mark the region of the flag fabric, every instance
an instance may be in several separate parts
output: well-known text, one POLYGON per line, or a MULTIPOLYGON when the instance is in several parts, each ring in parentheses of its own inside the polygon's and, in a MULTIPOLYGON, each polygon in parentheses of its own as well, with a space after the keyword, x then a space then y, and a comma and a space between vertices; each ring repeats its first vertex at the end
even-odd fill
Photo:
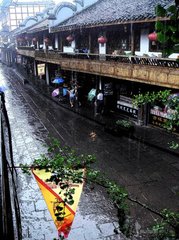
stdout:
MULTIPOLYGON (((36 180, 41 191, 48 208, 48 209, 57 228, 59 236, 64 236, 62 237, 67 238, 69 234, 75 215, 80 198, 84 183, 70 183, 70 187, 74 188, 75 189, 75 193, 73 196, 74 203, 72 205, 68 205, 68 204, 64 202, 64 190, 61 189, 59 185, 53 182, 47 181, 51 176, 52 174, 51 172, 47 172, 44 170, 32 170, 32 172, 36 180), (63 213, 63 217, 61 218, 59 213, 63 213), (56 217, 59 216, 58 218, 56 217)), ((84 175, 84 171, 83 169, 83 173, 84 175)))

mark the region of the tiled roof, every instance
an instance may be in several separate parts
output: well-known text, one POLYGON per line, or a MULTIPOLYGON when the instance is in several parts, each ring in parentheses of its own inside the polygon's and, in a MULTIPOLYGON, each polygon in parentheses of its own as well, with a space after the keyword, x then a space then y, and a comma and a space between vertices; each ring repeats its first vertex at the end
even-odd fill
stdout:
POLYGON ((48 29, 48 25, 49 21, 48 19, 45 19, 35 24, 28 29, 30 30, 27 30, 28 33, 42 31, 43 30, 47 30, 48 29))
POLYGON ((57 31, 62 30, 65 28, 72 27, 76 28, 82 26, 99 25, 104 24, 126 22, 143 20, 155 18, 155 5, 160 4, 163 6, 169 7, 170 5, 174 4, 174 0, 99 0, 99 1, 78 13, 56 26, 52 28, 52 31, 57 31))

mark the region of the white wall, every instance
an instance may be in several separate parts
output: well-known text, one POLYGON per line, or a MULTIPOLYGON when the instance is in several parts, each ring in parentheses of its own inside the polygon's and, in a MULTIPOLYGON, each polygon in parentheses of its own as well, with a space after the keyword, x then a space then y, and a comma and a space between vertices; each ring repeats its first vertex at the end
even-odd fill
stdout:
POLYGON ((149 29, 143 29, 141 30, 140 41, 140 52, 142 52, 144 54, 148 54, 149 50, 149 38, 148 40, 149 29))
POLYGON ((146 54, 151 57, 161 57, 161 54, 163 53, 159 52, 150 52, 149 49, 150 40, 148 39, 149 29, 143 29, 141 30, 140 41, 140 51, 135 51, 135 55, 142 56, 145 54, 146 54))

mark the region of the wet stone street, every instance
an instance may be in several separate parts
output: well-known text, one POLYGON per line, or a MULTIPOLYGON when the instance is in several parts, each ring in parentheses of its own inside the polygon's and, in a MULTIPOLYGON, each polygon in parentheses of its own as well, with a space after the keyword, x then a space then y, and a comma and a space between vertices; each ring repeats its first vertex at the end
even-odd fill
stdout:
MULTIPOLYGON (((30 164, 43 153, 47 152, 46 144, 49 144, 49 137, 57 138, 63 145, 67 145, 76 149, 81 153, 90 154, 95 154, 97 159, 96 168, 107 174, 110 178, 126 188, 131 196, 150 206, 155 209, 169 208, 175 210, 179 209, 178 193, 179 191, 179 170, 178 157, 136 141, 125 137, 116 137, 104 132, 100 125, 62 107, 35 90, 31 84, 23 85, 9 68, 1 65, 0 68, 0 83, 8 88, 5 93, 6 105, 10 122, 12 134, 14 160, 16 167, 21 163, 26 164, 30 164)), ((82 194, 74 222, 68 240, 122 240, 127 239, 120 233, 116 235, 113 229, 118 226, 117 212, 110 200, 102 188, 96 187, 92 191, 87 184, 82 194)), ((18 168, 18 195, 20 203, 23 235, 23 240, 51 240, 57 236, 57 231, 49 213, 40 191, 36 182, 32 176, 28 176, 23 174, 18 168)), ((156 218, 155 215, 133 204, 131 211, 131 216, 136 227, 135 234, 137 238, 146 226, 156 218)))

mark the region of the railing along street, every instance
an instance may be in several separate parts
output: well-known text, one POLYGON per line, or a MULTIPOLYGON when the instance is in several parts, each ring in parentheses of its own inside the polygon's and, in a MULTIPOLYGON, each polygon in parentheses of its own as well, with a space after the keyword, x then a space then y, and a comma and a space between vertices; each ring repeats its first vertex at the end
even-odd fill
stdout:
POLYGON ((0 167, 0 220, 0 229, 1 239, 6 240, 16 240, 14 239, 21 240, 22 238, 21 229, 20 212, 17 194, 17 190, 16 183, 17 174, 15 170, 13 161, 12 144, 11 133, 9 121, 6 109, 5 102, 5 97, 4 93, 0 91, 0 104, 1 108, 0 117, 1 118, 0 125, 1 131, 0 129, 1 136, 0 140, 1 144, 0 152, 1 156, 0 167))

